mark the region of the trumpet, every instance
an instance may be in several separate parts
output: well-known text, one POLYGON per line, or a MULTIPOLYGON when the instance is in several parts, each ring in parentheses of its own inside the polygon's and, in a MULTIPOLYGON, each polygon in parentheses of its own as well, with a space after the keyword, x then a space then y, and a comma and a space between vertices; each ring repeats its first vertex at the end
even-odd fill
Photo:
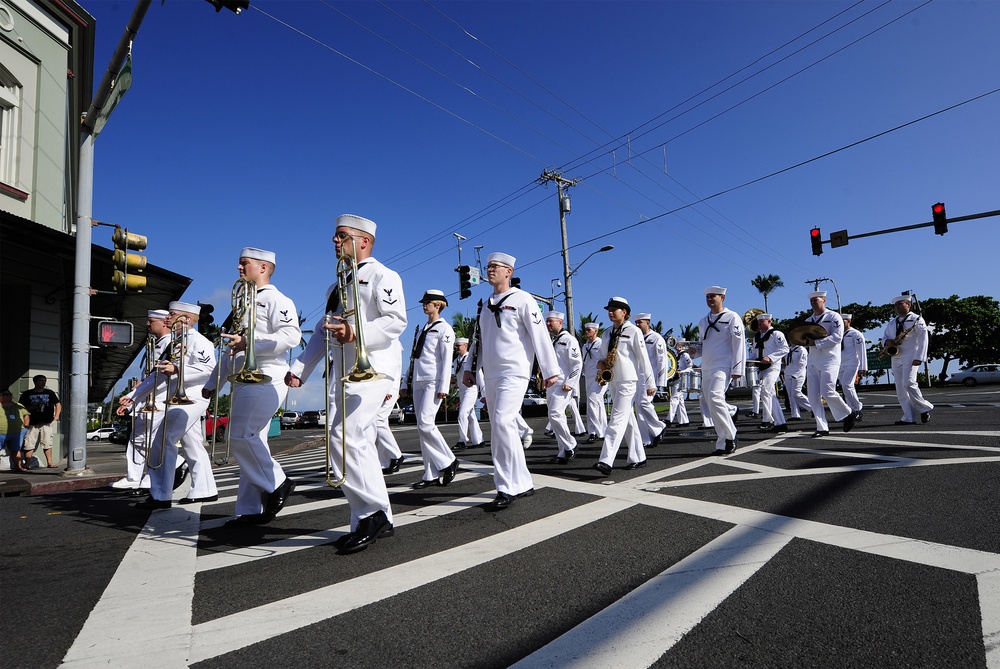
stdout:
POLYGON ((884 359, 888 357, 893 357, 899 354, 899 347, 902 342, 917 325, 920 320, 915 320, 912 325, 894 338, 885 343, 885 344, 877 359, 884 359))
POLYGON ((241 369, 228 377, 229 381, 234 384, 246 384, 269 383, 273 381, 271 377, 259 371, 256 363, 254 342, 256 329, 256 302, 257 286, 253 281, 241 278, 234 283, 231 294, 233 333, 241 336, 246 341, 246 348, 241 369))

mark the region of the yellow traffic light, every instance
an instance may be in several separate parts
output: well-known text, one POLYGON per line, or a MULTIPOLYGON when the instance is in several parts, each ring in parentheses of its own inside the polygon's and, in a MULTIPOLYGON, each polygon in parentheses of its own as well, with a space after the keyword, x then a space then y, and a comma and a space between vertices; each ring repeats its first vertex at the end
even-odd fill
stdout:
POLYGON ((131 250, 145 250, 147 243, 147 237, 130 232, 116 225, 112 238, 115 248, 112 259, 114 269, 112 279, 112 283, 116 292, 133 290, 140 292, 146 286, 146 278, 140 275, 145 269, 147 262, 146 256, 127 252, 131 250))

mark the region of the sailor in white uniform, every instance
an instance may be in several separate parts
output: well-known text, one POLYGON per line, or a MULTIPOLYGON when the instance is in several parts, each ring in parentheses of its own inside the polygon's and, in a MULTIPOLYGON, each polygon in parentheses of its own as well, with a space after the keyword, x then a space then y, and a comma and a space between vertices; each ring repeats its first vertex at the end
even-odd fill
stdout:
POLYGON ((546 327, 551 336, 559 371, 557 383, 547 388, 546 395, 549 423, 558 444, 558 451, 555 461, 559 464, 566 464, 575 457, 576 440, 570 432, 566 412, 567 406, 573 402, 573 390, 578 383, 582 368, 582 357, 578 342, 571 334, 563 329, 564 313, 556 311, 551 311, 546 314, 546 327))
POLYGON ((766 430, 777 433, 787 432, 787 426, 783 410, 777 395, 776 383, 780 374, 782 363, 789 350, 785 335, 772 327, 772 314, 763 313, 757 316, 759 338, 756 345, 756 359, 762 363, 759 378, 762 426, 766 430))
POLYGON ((604 401, 608 386, 597 383, 597 366, 602 340, 599 336, 599 324, 595 322, 587 322, 584 327, 584 333, 587 340, 582 347, 582 353, 583 363, 582 376, 586 392, 587 437, 586 443, 590 444, 599 440, 603 440, 607 425, 607 415, 605 408, 604 401))
POLYGON ((699 326, 700 340, 702 344, 702 408, 711 420, 717 434, 715 455, 732 453, 738 448, 737 433, 730 406, 726 400, 726 392, 731 382, 743 376, 746 358, 745 333, 742 318, 733 311, 723 306, 727 289, 719 286, 709 286, 704 291, 709 309, 709 314, 701 319, 699 326))
POLYGON ((654 378, 642 332, 628 320, 630 313, 630 305, 624 297, 615 296, 610 299, 606 307, 611 324, 602 343, 598 366, 599 372, 613 375, 608 384, 613 405, 599 461, 592 467, 606 477, 611 474, 614 461, 623 441, 627 441, 628 453, 625 469, 632 470, 647 466, 646 456, 635 415, 632 409, 637 392, 652 397, 655 392, 654 378), (610 352, 614 353, 609 361, 610 352))
POLYGON ((280 292, 270 281, 277 265, 275 252, 247 246, 240 253, 238 267, 240 278, 253 284, 255 291, 254 301, 240 323, 233 323, 234 331, 220 335, 229 345, 229 354, 219 361, 219 369, 209 377, 202 391, 205 398, 209 399, 224 387, 233 372, 239 373, 244 367, 248 350, 252 350, 258 372, 269 377, 269 381, 250 383, 234 381, 231 387, 231 405, 228 429, 230 446, 240 467, 240 475, 235 510, 236 518, 226 523, 229 527, 268 523, 282 508, 295 485, 271 455, 267 437, 272 418, 285 399, 288 389, 283 380, 289 368, 287 357, 289 351, 300 344, 302 337, 296 308, 292 300, 280 292), (247 341, 252 331, 253 342, 247 341))
POLYGON ((407 323, 402 283, 399 275, 371 256, 377 228, 372 220, 347 213, 338 217, 333 240, 338 257, 354 257, 358 272, 345 271, 343 291, 336 282, 328 292, 326 313, 315 326, 313 336, 286 376, 289 387, 299 387, 328 355, 324 332, 328 331, 338 351, 332 355, 330 392, 333 411, 326 417, 332 445, 330 463, 332 475, 346 478, 341 489, 349 503, 351 532, 334 543, 340 553, 353 553, 365 549, 379 538, 393 535, 392 512, 375 442, 377 415, 387 395, 392 393, 395 380, 390 376, 399 366, 400 347, 398 341, 407 323), (352 371, 358 356, 357 344, 359 333, 363 336, 371 369, 385 376, 373 380, 345 381, 341 389, 339 380, 352 371), (346 443, 346 472, 341 472, 342 446, 346 443), (345 393, 346 416, 339 400, 340 391, 345 393), (345 310, 355 311, 355 302, 359 309, 347 318, 342 315, 345 310), (354 287, 355 279, 358 287, 357 296, 354 287))
POLYGON ((815 291, 808 294, 814 313, 807 318, 807 323, 814 323, 823 327, 828 336, 817 338, 808 338, 809 357, 807 368, 807 379, 809 403, 813 410, 816 424, 816 430, 812 437, 821 437, 829 434, 829 427, 823 407, 823 399, 827 403, 835 421, 843 421, 843 431, 848 433, 852 429, 856 420, 856 415, 837 393, 835 385, 840 366, 840 345, 843 338, 843 323, 839 314, 825 308, 827 291, 815 291))
POLYGON ((546 389, 558 382, 560 372, 554 350, 537 303, 529 293, 510 286, 516 258, 506 253, 491 253, 487 260, 487 280, 494 289, 479 316, 478 338, 463 372, 463 382, 468 388, 475 384, 477 370, 482 369, 485 382, 484 387, 491 425, 491 446, 497 495, 488 508, 494 510, 506 509, 518 498, 532 495, 534 491, 515 417, 520 411, 531 374, 532 362, 536 358, 546 389))
POLYGON ((845 329, 841 352, 841 360, 839 372, 839 381, 847 404, 857 415, 857 421, 862 419, 863 405, 857 393, 856 387, 859 371, 868 371, 866 343, 864 336, 860 331, 851 327, 852 314, 841 314, 845 329))
POLYGON ((668 423, 679 427, 689 427, 689 419, 685 403, 685 394, 682 383, 686 376, 693 373, 693 362, 686 346, 678 345, 678 360, 677 373, 670 383, 670 407, 668 417, 668 423))
POLYGON ((790 416, 788 420, 796 421, 801 420, 801 411, 811 411, 811 406, 807 397, 802 390, 805 383, 807 363, 809 355, 806 347, 799 345, 790 345, 790 349, 786 359, 786 363, 783 372, 785 379, 785 385, 789 398, 790 416))
POLYGON ((450 388, 453 350, 455 338, 453 327, 439 314, 449 304, 443 291, 431 289, 426 291, 420 301, 427 319, 415 339, 411 353, 409 369, 401 393, 412 393, 420 447, 423 458, 424 470, 422 478, 412 485, 417 489, 438 485, 447 486, 453 481, 458 468, 458 460, 447 444, 435 421, 442 402, 448 395, 450 388))
POLYGON ((924 399, 917 383, 917 375, 919 366, 927 357, 929 338, 926 324, 923 318, 911 311, 912 304, 910 295, 898 295, 893 301, 896 317, 889 321, 884 332, 883 345, 894 344, 899 350, 891 359, 897 395, 903 412, 902 418, 894 423, 898 425, 915 424, 919 413, 921 422, 928 423, 933 404, 924 399))
POLYGON ((457 417, 459 433, 459 441, 451 448, 455 453, 468 448, 477 448, 485 445, 481 428, 475 412, 475 405, 480 395, 478 382, 469 388, 461 383, 461 371, 468 357, 469 342, 468 338, 461 337, 456 339, 456 352, 454 356, 454 372, 460 400, 457 417))
MULTIPOLYGON (((650 381, 657 389, 666 387, 669 381, 669 371, 666 342, 662 336, 651 328, 651 313, 638 313, 635 318, 635 324, 641 331, 649 360, 652 377, 650 381)), ((637 392, 635 398, 635 409, 640 434, 644 447, 656 447, 659 443, 667 423, 660 420, 653 404, 653 397, 643 392, 637 392)))

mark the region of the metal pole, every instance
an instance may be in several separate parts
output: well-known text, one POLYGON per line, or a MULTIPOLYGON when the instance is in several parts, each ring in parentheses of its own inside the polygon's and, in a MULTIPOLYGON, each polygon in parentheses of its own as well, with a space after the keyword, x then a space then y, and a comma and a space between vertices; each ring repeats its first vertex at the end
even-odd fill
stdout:
POLYGON ((562 253, 564 269, 566 320, 567 329, 571 334, 575 335, 575 320, 573 306, 570 264, 568 252, 568 238, 566 224, 566 213, 563 204, 563 197, 562 184, 561 180, 557 180, 558 198, 559 205, 562 247, 562 253))

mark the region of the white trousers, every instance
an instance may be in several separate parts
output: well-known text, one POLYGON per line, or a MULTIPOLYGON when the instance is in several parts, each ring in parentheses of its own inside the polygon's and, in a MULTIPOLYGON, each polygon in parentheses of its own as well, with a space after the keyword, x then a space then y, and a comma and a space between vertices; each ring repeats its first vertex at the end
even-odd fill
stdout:
POLYGON ((732 413, 726 398, 726 392, 730 384, 730 369, 702 369, 702 406, 717 434, 716 448, 724 448, 726 440, 733 440, 736 436, 736 428, 732 418, 732 413))
POLYGON ((571 433, 575 434, 581 434, 585 433, 585 426, 581 416, 579 398, 577 394, 573 392, 568 406, 569 416, 568 420, 572 421, 571 433))
POLYGON ((414 382, 410 390, 413 394, 414 408, 421 451, 424 463, 423 479, 430 481, 438 479, 442 471, 453 463, 456 458, 450 449, 435 422, 437 413, 442 400, 437 397, 436 380, 414 382))
POLYGON ((179 440, 181 453, 189 468, 191 479, 191 487, 187 497, 195 498, 208 497, 218 494, 210 457, 204 445, 204 435, 200 427, 200 420, 207 410, 209 403, 207 399, 190 397, 195 401, 190 405, 169 405, 154 435, 148 457, 154 463, 162 461, 162 466, 150 471, 150 495, 158 501, 168 501, 172 499, 173 487, 178 451, 175 445, 179 440), (165 444, 165 451, 161 449, 161 444, 165 444))
POLYGON ((668 415, 668 421, 672 423, 675 422, 681 425, 689 424, 689 419, 685 403, 685 393, 681 389, 681 384, 679 380, 670 386, 671 390, 670 401, 670 407, 668 415))
POLYGON ((836 376, 839 370, 839 365, 835 364, 814 366, 810 360, 807 372, 808 394, 809 402, 815 417, 816 431, 827 431, 829 427, 823 406, 824 399, 835 421, 841 421, 852 411, 836 391, 836 376))
POLYGON ((604 437, 607 427, 608 421, 604 401, 608 386, 606 385, 599 385, 594 379, 588 379, 586 383, 587 399, 587 432, 600 438, 604 437))
POLYGON ((774 364, 760 374, 760 408, 763 423, 772 423, 776 425, 786 425, 786 420, 780 402, 777 396, 776 382, 780 373, 780 364, 774 364))
POLYGON ((786 390, 789 395, 789 404, 791 417, 800 419, 802 411, 811 411, 811 405, 808 398, 802 391, 805 381, 805 374, 798 376, 790 376, 786 375, 786 390))
POLYGON ((570 432, 566 412, 567 406, 573 403, 572 391, 563 390, 562 385, 557 383, 546 390, 549 425, 555 436, 558 446, 558 457, 563 457, 567 451, 575 450, 576 442, 570 432))
POLYGON ((758 384, 751 387, 752 412, 756 414, 761 414, 762 401, 761 386, 759 382, 758 384))
MULTIPOLYGON (((150 490, 151 485, 149 473, 146 469, 146 456, 147 450, 146 437, 148 429, 151 438, 156 432, 162 419, 162 410, 153 413, 145 412, 137 413, 126 449, 127 480, 138 483, 138 489, 150 490)), ((186 461, 182 458, 176 458, 176 468, 180 468, 186 461)), ((191 429, 201 430, 200 423, 191 429)))
POLYGON ((530 473, 527 467, 518 422, 526 425, 520 415, 523 398, 528 386, 528 377, 509 376, 500 378, 491 378, 486 380, 485 389, 486 400, 490 414, 491 438, 491 452, 494 465, 494 479, 497 490, 509 495, 519 495, 534 487, 530 473))
POLYGON ((627 442, 628 451, 627 464, 644 461, 646 456, 637 421, 632 409, 637 387, 637 381, 609 382, 609 387, 613 404, 612 411, 605 434, 602 450, 599 461, 612 467, 623 440, 627 442))
POLYGON ((910 422, 916 422, 920 413, 932 411, 935 405, 924 399, 917 383, 918 366, 912 365, 912 361, 907 359, 897 363, 897 359, 903 356, 894 356, 892 360, 892 366, 897 396, 903 412, 902 420, 910 422))
POLYGON ((375 440, 380 465, 383 469, 390 465, 390 460, 400 458, 402 454, 389 423, 389 416, 398 398, 399 386, 398 381, 393 381, 392 393, 385 397, 376 415, 375 428, 376 433, 375 440))
POLYGON ((458 415, 459 441, 463 442, 470 446, 481 444, 484 440, 481 428, 475 414, 475 405, 479 395, 478 386, 474 385, 470 387, 461 386, 459 390, 460 400, 458 415))
POLYGON ((858 373, 859 367, 858 363, 845 367, 841 367, 839 371, 839 380, 844 396, 845 401, 853 411, 861 411, 863 407, 857 392, 855 384, 855 379, 858 373))
MULTIPOLYGON (((350 506, 350 527, 353 532, 361 520, 381 510, 392 523, 392 512, 375 442, 376 431, 375 426, 376 417, 386 395, 392 391, 394 381, 388 378, 365 382, 345 383, 344 403, 346 407, 346 415, 339 399, 335 402, 331 401, 332 415, 327 415, 327 427, 331 436, 331 472, 336 479, 342 476, 341 467, 343 456, 343 445, 346 437, 346 481, 341 488, 350 506)), ((343 376, 337 356, 332 367, 332 378, 338 379, 343 376)), ((337 392, 340 381, 331 384, 331 397, 337 392)))
POLYGON ((286 396, 288 388, 282 378, 276 378, 270 383, 248 384, 232 384, 230 419, 228 427, 231 450, 241 468, 235 510, 237 516, 263 513, 268 496, 285 482, 286 476, 282 468, 272 457, 267 440, 267 436, 272 418, 286 396))
POLYGON ((666 424, 659 419, 652 401, 652 397, 648 396, 644 387, 637 387, 633 401, 635 409, 640 438, 644 446, 651 444, 653 437, 658 436, 665 429, 666 424))

